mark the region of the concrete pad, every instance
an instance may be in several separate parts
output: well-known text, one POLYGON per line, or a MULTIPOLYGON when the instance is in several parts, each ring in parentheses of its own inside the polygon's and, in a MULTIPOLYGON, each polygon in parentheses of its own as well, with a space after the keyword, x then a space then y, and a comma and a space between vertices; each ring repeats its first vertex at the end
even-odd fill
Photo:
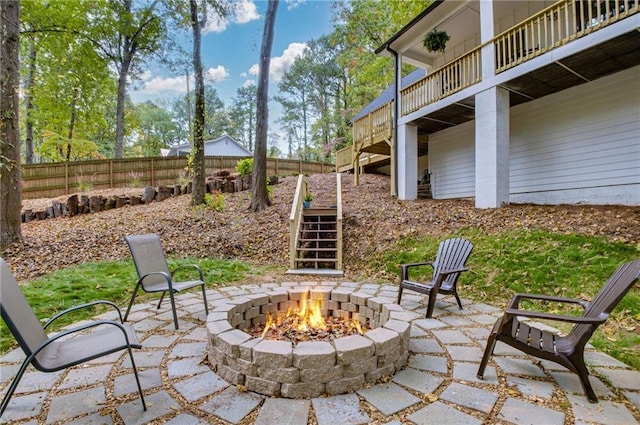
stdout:
POLYGON ((201 409, 210 413, 224 420, 237 424, 254 409, 260 404, 265 397, 256 394, 251 392, 240 392, 236 387, 230 387, 214 397, 208 402, 201 406, 201 409))
POLYGON ((478 425, 482 424, 482 421, 445 404, 440 402, 435 402, 422 409, 415 412, 408 416, 408 419, 417 425, 447 424, 448 425, 478 425))
POLYGON ((485 390, 456 383, 452 383, 440 396, 441 399, 456 404, 485 413, 490 413, 498 399, 497 394, 485 390))
POLYGON ((534 404, 512 398, 508 398, 505 402, 497 418, 504 420, 520 425, 537 425, 541 424, 550 425, 564 425, 565 417, 564 413, 534 404))
POLYGON ((448 372, 448 361, 446 357, 432 356, 431 355, 415 354, 410 357, 409 360, 408 366, 416 369, 444 374, 448 372))
POLYGON ((116 408, 124 423, 128 425, 143 425, 151 422, 158 418, 180 409, 180 406, 168 393, 161 391, 144 397, 147 404, 147 411, 144 412, 140 399, 136 399, 128 403, 121 404, 116 408))
POLYGON ((190 378, 177 382, 173 384, 174 388, 189 402, 193 402, 201 398, 218 392, 229 386, 227 382, 221 379, 213 371, 209 371, 194 376, 190 378))
POLYGON ((637 423, 633 415, 624 404, 611 402, 606 400, 599 400, 598 404, 590 403, 586 398, 573 395, 566 395, 571 403, 575 418, 575 424, 585 425, 589 424, 626 425, 637 423))
POLYGON ((357 391, 357 393, 376 408, 386 415, 391 415, 404 409, 420 402, 421 400, 394 383, 385 383, 357 391))
POLYGON ((368 424, 370 420, 369 416, 360 410, 359 399, 356 394, 344 394, 336 396, 323 398, 314 398, 312 401, 318 425, 331 425, 338 424, 351 425, 368 424))
POLYGON ((106 402, 106 397, 104 388, 100 387, 95 387, 81 391, 59 396, 52 399, 48 411, 46 423, 49 424, 57 422, 64 419, 99 411, 106 402))
POLYGON ((404 386, 424 394, 431 394, 441 385, 444 380, 443 378, 422 372, 412 368, 406 368, 395 375, 392 380, 396 383, 404 386))
POLYGON ((307 425, 311 402, 308 400, 296 400, 276 398, 269 398, 264 403, 254 425, 269 425, 273 424, 292 425, 307 425))

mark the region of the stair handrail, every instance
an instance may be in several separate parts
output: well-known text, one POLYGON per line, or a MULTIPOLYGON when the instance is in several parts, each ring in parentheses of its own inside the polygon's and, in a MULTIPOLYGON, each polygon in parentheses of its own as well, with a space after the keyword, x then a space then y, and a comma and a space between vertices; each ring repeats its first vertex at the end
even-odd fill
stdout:
POLYGON ((290 269, 295 269, 295 264, 297 248, 299 237, 299 232, 302 214, 304 196, 308 193, 308 183, 303 174, 299 174, 289 219, 290 223, 290 269))
POLYGON ((337 257, 336 270, 342 271, 342 229, 343 214, 342 207, 342 194, 341 173, 336 173, 336 195, 337 235, 337 257))

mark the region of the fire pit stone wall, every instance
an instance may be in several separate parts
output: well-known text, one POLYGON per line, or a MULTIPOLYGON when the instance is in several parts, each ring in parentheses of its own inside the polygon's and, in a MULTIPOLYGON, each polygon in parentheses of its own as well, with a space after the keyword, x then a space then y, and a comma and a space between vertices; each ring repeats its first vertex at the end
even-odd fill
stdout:
POLYGON ((370 383, 392 376, 407 363, 411 324, 403 318, 404 309, 387 298, 376 297, 370 294, 323 286, 311 288, 306 287, 276 288, 266 293, 238 296, 212 309, 207 319, 207 327, 209 339, 208 360, 220 377, 233 384, 245 386, 248 390, 265 395, 292 398, 313 398, 324 394, 337 395, 355 391, 370 383), (300 308, 301 302, 309 299, 322 301, 322 312, 327 317, 357 318, 371 329, 362 335, 343 336, 330 341, 304 341, 295 345, 288 341, 271 340, 255 337, 242 330, 265 323, 267 315, 282 316, 290 309, 300 308))

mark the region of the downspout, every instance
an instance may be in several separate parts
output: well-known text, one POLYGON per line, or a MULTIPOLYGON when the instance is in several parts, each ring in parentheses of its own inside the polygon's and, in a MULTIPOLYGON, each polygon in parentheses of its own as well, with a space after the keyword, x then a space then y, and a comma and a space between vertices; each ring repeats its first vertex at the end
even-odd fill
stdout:
POLYGON ((388 43, 386 46, 386 50, 392 54, 394 59, 394 90, 393 99, 394 103, 393 112, 393 129, 394 159, 394 194, 397 198, 398 194, 398 122, 399 110, 398 93, 401 88, 399 88, 399 81, 401 82, 400 76, 401 74, 399 56, 398 52, 392 49, 388 43))

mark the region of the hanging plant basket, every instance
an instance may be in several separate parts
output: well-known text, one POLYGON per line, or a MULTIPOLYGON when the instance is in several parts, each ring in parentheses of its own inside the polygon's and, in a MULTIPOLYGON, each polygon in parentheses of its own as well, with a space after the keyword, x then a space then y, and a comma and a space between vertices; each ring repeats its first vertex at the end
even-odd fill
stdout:
POLYGON ((450 36, 444 31, 434 29, 427 33, 423 41, 423 44, 426 50, 434 53, 439 52, 444 54, 445 52, 446 43, 450 40, 450 36))

